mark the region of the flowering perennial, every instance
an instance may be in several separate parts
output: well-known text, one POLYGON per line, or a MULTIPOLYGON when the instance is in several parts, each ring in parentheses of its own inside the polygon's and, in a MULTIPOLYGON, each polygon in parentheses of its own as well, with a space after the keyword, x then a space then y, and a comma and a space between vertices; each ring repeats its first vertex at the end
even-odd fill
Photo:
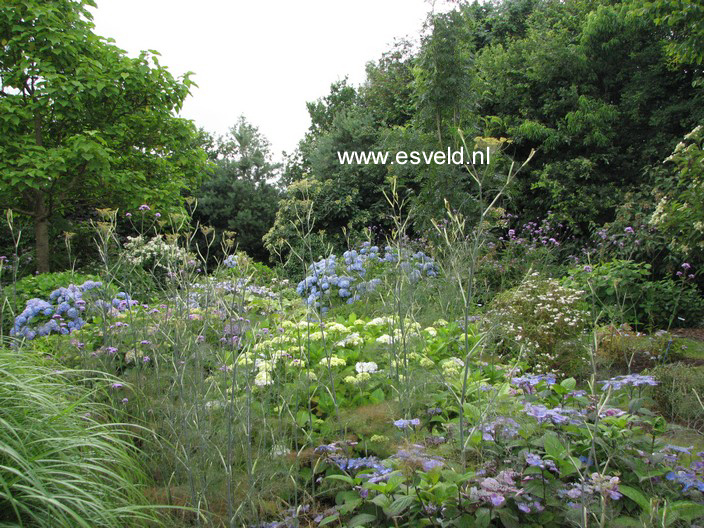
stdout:
POLYGON ((412 253, 404 249, 399 253, 398 249, 386 246, 382 252, 378 246, 365 242, 358 249, 346 251, 340 260, 333 254, 316 262, 309 266, 307 276, 297 284, 296 292, 305 299, 306 304, 317 308, 322 306, 321 301, 325 300, 329 302, 336 297, 342 299, 348 304, 352 304, 377 288, 381 282, 381 278, 367 278, 372 266, 380 265, 383 267, 400 262, 400 267, 409 277, 414 282, 424 277, 433 277, 437 275, 434 260, 422 252, 412 253))

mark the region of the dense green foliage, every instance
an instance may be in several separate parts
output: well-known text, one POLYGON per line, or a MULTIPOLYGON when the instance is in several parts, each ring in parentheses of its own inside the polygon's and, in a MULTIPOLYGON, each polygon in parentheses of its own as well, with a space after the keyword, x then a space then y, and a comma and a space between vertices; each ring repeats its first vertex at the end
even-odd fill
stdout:
POLYGON ((191 82, 187 76, 177 81, 158 61, 155 55, 145 52, 133 59, 108 41, 95 35, 88 6, 95 6, 91 0, 65 0, 48 2, 11 0, 0 5, 0 164, 0 205, 30 217, 34 222, 37 270, 44 272, 49 269, 49 224, 55 216, 84 208, 129 206, 148 203, 171 209, 177 208, 182 187, 192 185, 200 176, 204 159, 192 122, 174 117, 188 94, 191 82))
MULTIPOLYGON (((671 43, 659 20, 637 15, 637 6, 622 2, 590 1, 511 0, 495 4, 462 3, 455 11, 430 17, 420 50, 414 53, 402 42, 367 69, 367 82, 356 91, 343 83, 332 85, 331 94, 308 107, 313 123, 293 162, 287 168, 287 181, 304 178, 331 182, 335 208, 314 204, 315 231, 322 230, 339 246, 342 227, 375 226, 389 230, 379 189, 390 176, 396 176, 422 214, 418 215, 416 231, 428 226, 422 218, 442 214, 444 197, 452 206, 468 214, 472 213, 471 186, 465 170, 453 165, 423 165, 417 166, 341 165, 335 156, 338 151, 440 150, 461 145, 457 128, 469 135, 506 136, 512 140, 511 155, 523 159, 532 147, 538 151, 530 167, 517 179, 505 207, 525 220, 553 215, 580 236, 613 218, 627 191, 651 189, 659 182, 651 168, 660 164, 683 135, 704 119, 702 88, 693 85, 700 69, 671 64, 664 48, 671 43)), ((272 249, 293 214, 282 212, 268 243, 272 249)), ((693 7, 679 25, 701 24, 698 8, 693 7)))
POLYGON ((214 164, 214 171, 195 194, 198 204, 193 218, 202 224, 213 227, 221 234, 227 231, 231 232, 239 249, 260 260, 267 260, 268 254, 264 248, 262 238, 273 224, 278 204, 280 192, 273 183, 277 176, 278 165, 272 163, 267 140, 257 130, 242 117, 231 130, 229 135, 216 141, 209 150, 210 157, 214 164))
POLYGON ((669 166, 675 166, 674 174, 664 182, 664 192, 650 221, 663 233, 672 249, 688 258, 694 266, 698 266, 704 263, 704 201, 702 197, 704 193, 704 127, 700 125, 691 132, 675 147, 674 151, 666 160, 669 166))
POLYGON ((173 78, 151 53, 132 59, 92 32, 87 0, 9 0, 0 7, 0 205, 10 208, 0 250, 0 524, 31 526, 173 526, 279 528, 298 526, 685 528, 704 521, 703 367, 704 279, 702 8, 690 0, 500 0, 484 3, 452 2, 451 9, 429 15, 417 45, 401 40, 368 67, 362 86, 336 81, 327 95, 307 104, 311 127, 282 166, 274 162, 265 136, 242 116, 225 137, 215 137, 176 117, 191 82, 173 78), (341 163, 341 152, 429 152, 461 149, 489 154, 491 163, 341 163), (71 271, 27 275, 34 261, 45 272, 50 249, 64 246, 52 261, 71 271))

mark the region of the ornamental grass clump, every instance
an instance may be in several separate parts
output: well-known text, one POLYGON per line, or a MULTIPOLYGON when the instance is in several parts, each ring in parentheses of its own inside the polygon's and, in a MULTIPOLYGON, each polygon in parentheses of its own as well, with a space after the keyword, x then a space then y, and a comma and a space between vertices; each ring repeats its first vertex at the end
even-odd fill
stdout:
POLYGON ((107 413, 107 408, 86 402, 94 395, 67 380, 71 372, 61 373, 39 365, 21 351, 0 349, 0 495, 0 524, 65 528, 86 527, 156 526, 156 508, 148 506, 143 494, 144 475, 135 458, 133 435, 119 425, 102 423, 100 417, 107 413))

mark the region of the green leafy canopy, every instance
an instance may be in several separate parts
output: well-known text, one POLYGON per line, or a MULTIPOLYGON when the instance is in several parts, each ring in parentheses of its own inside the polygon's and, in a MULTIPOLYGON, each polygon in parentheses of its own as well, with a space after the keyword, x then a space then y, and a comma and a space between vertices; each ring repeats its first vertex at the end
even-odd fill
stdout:
POLYGON ((134 59, 107 40, 94 34, 89 7, 96 5, 90 0, 58 0, 50 2, 35 0, 7 0, 0 5, 0 195, 0 205, 28 215, 39 223, 48 221, 52 215, 77 206, 108 207, 132 207, 146 202, 166 209, 180 204, 180 190, 198 181, 206 161, 193 123, 175 116, 193 84, 188 74, 177 80, 158 61, 156 52, 143 52, 134 59))

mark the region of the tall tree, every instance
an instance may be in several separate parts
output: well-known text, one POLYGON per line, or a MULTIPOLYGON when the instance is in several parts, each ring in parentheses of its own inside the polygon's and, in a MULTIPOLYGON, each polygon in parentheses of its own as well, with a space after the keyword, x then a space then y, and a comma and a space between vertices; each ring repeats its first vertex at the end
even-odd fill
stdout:
POLYGON ((144 53, 132 59, 109 41, 94 34, 91 14, 87 8, 96 4, 91 0, 4 0, 0 5, 0 198, 0 205, 29 216, 34 222, 37 270, 43 273, 49 269, 49 225, 54 215, 64 213, 77 204, 77 198, 96 207, 134 206, 147 202, 165 209, 178 206, 182 187, 195 184, 206 162, 193 123, 173 116, 180 109, 192 83, 188 75, 176 80, 158 61, 154 53, 144 53))
POLYGON ((644 15, 650 19, 657 25, 667 28, 668 34, 665 46, 667 52, 676 65, 704 65, 704 6, 700 0, 633 0, 631 6, 635 15, 640 16, 644 15))
POLYGON ((238 248, 260 260, 267 260, 268 253, 264 248, 262 237, 273 225, 278 206, 280 193, 274 182, 278 175, 280 165, 272 162, 269 143, 256 127, 241 116, 226 136, 212 142, 213 146, 209 153, 215 167, 213 175, 206 180, 196 194, 198 199, 198 207, 195 212, 195 218, 202 223, 215 227, 221 232, 226 230, 235 232, 238 248))

